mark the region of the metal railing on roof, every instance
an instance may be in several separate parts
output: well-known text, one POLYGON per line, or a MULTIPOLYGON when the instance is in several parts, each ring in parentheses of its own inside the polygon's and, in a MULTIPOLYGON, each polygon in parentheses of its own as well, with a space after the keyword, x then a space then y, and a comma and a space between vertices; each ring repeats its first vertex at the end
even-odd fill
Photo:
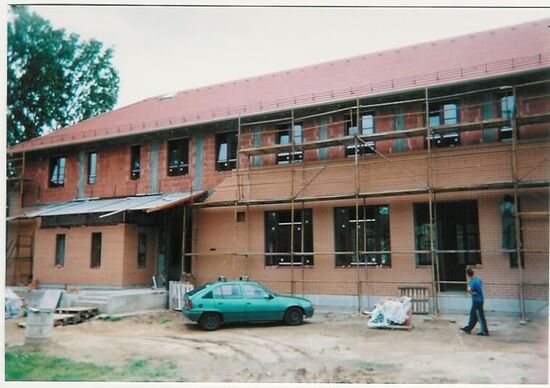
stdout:
POLYGON ((66 142, 71 143, 91 141, 100 138, 109 138, 143 133, 163 129, 167 129, 205 122, 269 112, 289 108, 303 107, 321 103, 364 97, 376 93, 433 85, 486 75, 491 76, 500 74, 506 71, 514 71, 550 65, 550 51, 529 56, 519 57, 479 64, 474 64, 457 68, 380 81, 367 82, 353 86, 349 85, 331 89, 287 97, 259 101, 245 105, 220 107, 179 116, 173 116, 135 123, 131 123, 108 127, 90 129, 76 134, 68 133, 51 133, 46 136, 31 140, 28 147, 22 147, 21 151, 17 150, 18 146, 14 146, 14 152, 19 152, 31 148, 44 148, 66 142))

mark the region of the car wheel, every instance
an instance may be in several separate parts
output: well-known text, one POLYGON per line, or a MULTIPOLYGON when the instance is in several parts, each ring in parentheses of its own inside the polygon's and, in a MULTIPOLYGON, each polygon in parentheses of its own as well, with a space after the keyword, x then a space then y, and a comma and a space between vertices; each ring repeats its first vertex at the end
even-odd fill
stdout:
POLYGON ((302 310, 296 307, 292 307, 288 309, 287 308, 284 319, 285 323, 292 326, 301 325, 303 322, 303 314, 302 310))
POLYGON ((221 326, 222 320, 220 314, 216 313, 203 313, 199 321, 199 326, 204 330, 208 331, 212 331, 216 330, 221 326))

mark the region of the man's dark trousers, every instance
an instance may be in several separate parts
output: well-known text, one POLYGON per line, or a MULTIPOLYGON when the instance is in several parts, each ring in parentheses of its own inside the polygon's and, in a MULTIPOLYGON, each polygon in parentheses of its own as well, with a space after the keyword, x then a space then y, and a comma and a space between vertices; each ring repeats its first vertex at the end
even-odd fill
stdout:
POLYGON ((483 309, 483 302, 472 302, 472 306, 470 312, 469 322, 467 327, 469 331, 473 330, 479 319, 481 326, 481 332, 485 334, 489 334, 487 325, 483 309))

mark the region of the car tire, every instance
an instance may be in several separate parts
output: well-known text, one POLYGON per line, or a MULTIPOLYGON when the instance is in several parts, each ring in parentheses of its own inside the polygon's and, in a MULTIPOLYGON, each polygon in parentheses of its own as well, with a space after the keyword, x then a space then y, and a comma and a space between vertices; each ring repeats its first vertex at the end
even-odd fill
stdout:
POLYGON ((203 330, 208 331, 213 331, 217 330, 221 326, 222 320, 222 318, 220 314, 216 313, 203 313, 199 321, 199 325, 203 330))
POLYGON ((304 315, 303 317, 303 312, 300 308, 296 307, 291 307, 287 309, 285 313, 284 320, 287 325, 294 326, 300 325, 303 323, 304 315))

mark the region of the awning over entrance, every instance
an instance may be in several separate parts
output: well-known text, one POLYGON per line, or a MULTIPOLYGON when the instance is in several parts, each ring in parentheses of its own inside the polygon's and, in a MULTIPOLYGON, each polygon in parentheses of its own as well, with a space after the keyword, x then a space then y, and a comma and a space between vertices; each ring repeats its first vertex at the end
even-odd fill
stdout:
POLYGON ((107 199, 90 199, 76 200, 43 207, 43 208, 7 218, 7 221, 19 219, 77 214, 106 213, 99 217, 106 217, 126 211, 130 211, 141 210, 149 213, 166 209, 173 207, 195 200, 201 199, 208 191, 194 191, 192 192, 178 192, 167 194, 147 195, 107 199))

